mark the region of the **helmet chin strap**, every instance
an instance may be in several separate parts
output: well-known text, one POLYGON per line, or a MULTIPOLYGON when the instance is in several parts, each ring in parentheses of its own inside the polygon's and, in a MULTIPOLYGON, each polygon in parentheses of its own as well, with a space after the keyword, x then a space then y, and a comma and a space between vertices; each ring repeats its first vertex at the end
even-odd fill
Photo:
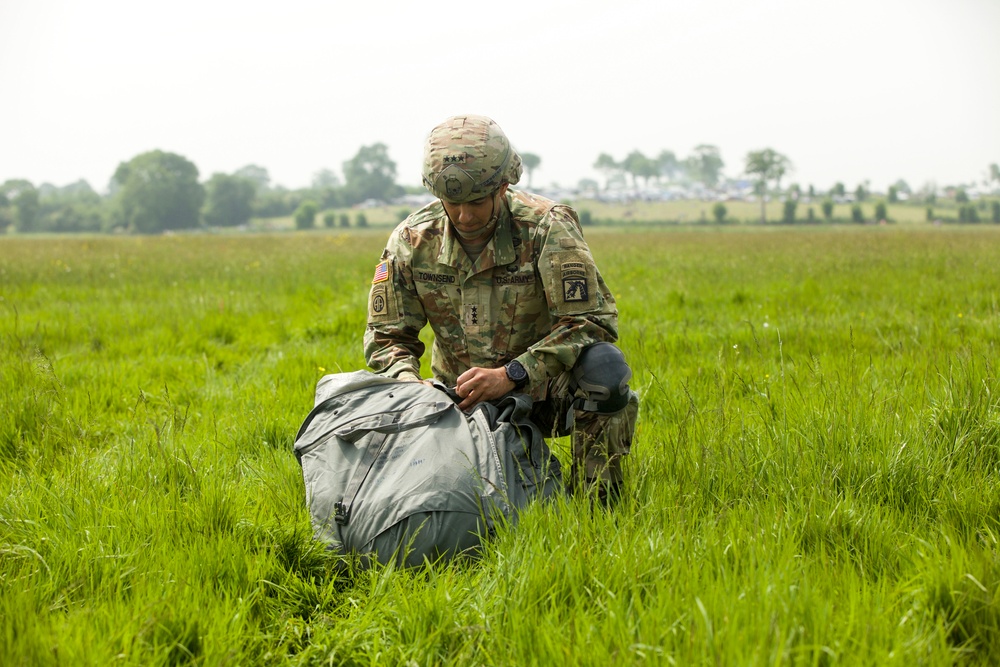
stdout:
POLYGON ((475 231, 465 232, 459 229, 452 220, 452 226, 454 230, 459 236, 468 241, 475 240, 488 234, 491 236, 498 223, 501 209, 497 201, 500 189, 496 189, 491 196, 492 210, 490 218, 485 224, 475 231))

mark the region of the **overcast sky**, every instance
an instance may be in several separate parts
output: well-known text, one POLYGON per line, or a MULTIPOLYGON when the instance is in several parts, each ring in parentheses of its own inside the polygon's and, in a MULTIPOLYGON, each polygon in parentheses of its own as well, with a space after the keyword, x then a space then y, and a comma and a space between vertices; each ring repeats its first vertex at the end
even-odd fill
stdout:
POLYGON ((314 172, 327 167, 335 171, 363 145, 384 142, 397 166, 399 183, 418 185, 423 141, 432 126, 457 113, 480 113, 496 119, 518 150, 542 157, 533 185, 575 185, 580 178, 597 177, 591 166, 602 151, 620 160, 636 148, 652 158, 667 148, 683 159, 699 143, 719 146, 728 176, 740 174, 747 151, 769 147, 784 153, 794 164, 791 181, 826 189, 839 179, 851 189, 866 179, 878 190, 903 177, 914 189, 931 180, 941 186, 983 180, 990 163, 1000 162, 1000 0, 623 0, 379 1, 266 1, 0 0, 0 182, 13 177, 62 185, 84 178, 102 192, 118 164, 152 148, 179 153, 196 164, 203 178, 254 163, 267 168, 274 183, 293 188, 308 186, 314 172))

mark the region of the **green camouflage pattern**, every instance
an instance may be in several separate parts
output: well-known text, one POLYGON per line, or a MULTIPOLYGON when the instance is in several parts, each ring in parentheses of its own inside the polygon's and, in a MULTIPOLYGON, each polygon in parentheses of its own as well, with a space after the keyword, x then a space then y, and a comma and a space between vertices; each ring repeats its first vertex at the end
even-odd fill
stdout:
POLYGON ((535 423, 541 425, 546 437, 562 437, 570 435, 574 463, 570 482, 575 485, 592 485, 595 481, 617 483, 623 482, 622 459, 630 453, 638 415, 639 404, 638 395, 631 389, 625 409, 613 414, 600 414, 572 408, 575 399, 588 399, 585 392, 579 388, 573 393, 571 372, 566 372, 549 381, 549 400, 536 406, 536 410, 532 416, 535 423), (566 423, 567 414, 572 410, 573 417, 571 423, 566 423))
POLYGON ((612 415, 603 415, 575 410, 575 424, 571 439, 574 461, 578 469, 573 471, 573 475, 579 475, 582 471, 584 483, 591 483, 597 480, 620 483, 623 481, 622 460, 630 451, 638 414, 638 395, 631 391, 628 403, 624 409, 612 415))
POLYGON ((522 170, 521 160, 498 124, 486 117, 474 115, 452 116, 432 130, 425 144, 423 167, 423 184, 434 195, 449 202, 462 203, 476 200, 493 192, 504 183, 515 184, 519 181, 522 170))
MULTIPOLYGON (((459 242, 439 200, 408 217, 393 231, 376 269, 369 297, 368 325, 364 338, 365 360, 374 371, 390 377, 420 379, 420 359, 426 349, 418 334, 428 323, 435 334, 430 365, 435 378, 452 387, 460 374, 473 367, 497 368, 516 358, 528 371, 528 390, 535 401, 569 399, 568 372, 584 347, 600 341, 615 342, 618 336, 618 314, 615 299, 597 268, 584 238, 577 214, 572 208, 526 192, 508 189, 493 238, 476 261, 471 260, 459 242)), ((629 407, 614 416, 578 413, 576 433, 582 438, 578 450, 589 478, 620 479, 620 458, 629 452, 639 402, 634 395, 629 407)))

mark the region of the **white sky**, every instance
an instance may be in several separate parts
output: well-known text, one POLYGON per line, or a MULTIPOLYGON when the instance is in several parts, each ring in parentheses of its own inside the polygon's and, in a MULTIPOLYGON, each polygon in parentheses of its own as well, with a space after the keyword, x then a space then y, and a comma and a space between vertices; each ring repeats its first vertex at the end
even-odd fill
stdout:
POLYGON ((457 113, 481 113, 496 119, 518 149, 542 157, 533 185, 574 185, 581 178, 598 176, 591 167, 601 151, 620 159, 636 148, 652 158, 667 148, 683 158, 702 142, 719 146, 728 176, 740 174, 748 150, 771 147, 790 157, 795 169, 786 181, 827 189, 838 179, 850 188, 867 179, 879 190, 902 177, 915 189, 931 180, 941 186, 983 180, 990 163, 1000 162, 1000 0, 486 0, 243 1, 179 0, 158 3, 129 0, 0 0, 0 182, 13 177, 62 185, 84 178, 102 192, 118 164, 152 148, 179 153, 196 163, 203 178, 254 163, 267 168, 274 183, 296 188, 308 185, 314 172, 327 167, 336 171, 365 144, 386 143, 402 184, 418 185, 423 141, 432 126, 457 113))

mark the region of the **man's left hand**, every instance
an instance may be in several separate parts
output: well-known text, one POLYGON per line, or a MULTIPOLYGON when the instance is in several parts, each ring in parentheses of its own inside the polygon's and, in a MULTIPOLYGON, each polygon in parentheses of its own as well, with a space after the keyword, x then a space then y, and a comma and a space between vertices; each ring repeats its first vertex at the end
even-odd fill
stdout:
POLYGON ((505 368, 488 369, 476 367, 468 370, 457 378, 456 391, 463 400, 459 405, 460 409, 467 410, 479 402, 499 398, 513 390, 515 386, 514 382, 508 378, 505 368))

